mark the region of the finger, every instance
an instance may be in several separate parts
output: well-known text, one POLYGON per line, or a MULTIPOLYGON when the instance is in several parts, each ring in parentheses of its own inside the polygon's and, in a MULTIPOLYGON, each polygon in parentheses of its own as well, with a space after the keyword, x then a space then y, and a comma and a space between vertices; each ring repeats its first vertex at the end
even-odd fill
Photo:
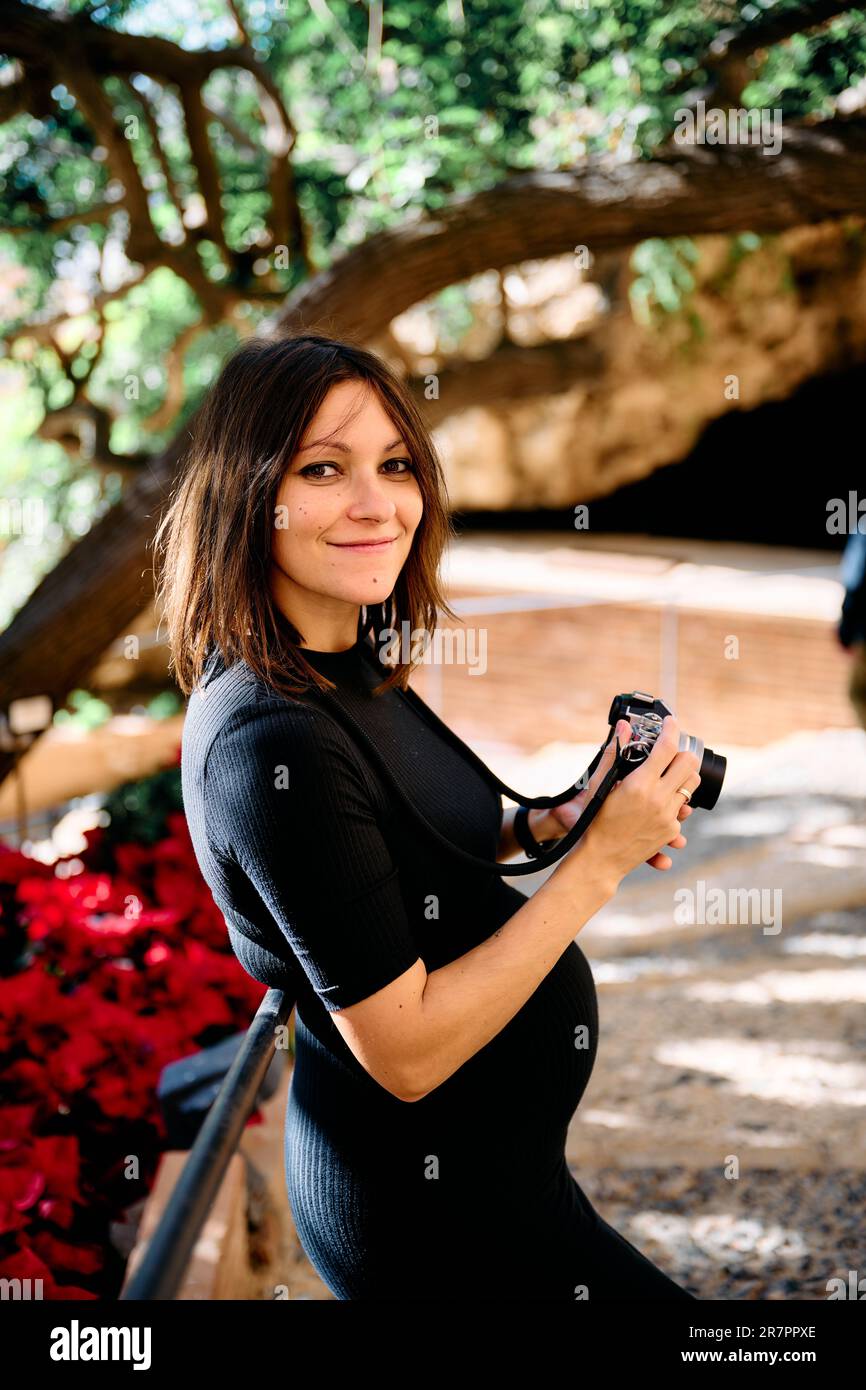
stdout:
POLYGON ((608 739, 604 754, 604 759, 611 763, 617 754, 616 744, 618 739, 621 747, 629 740, 631 733, 631 727, 627 719, 619 719, 616 724, 608 739))
POLYGON ((648 768, 656 776, 663 775, 677 755, 679 744, 679 726, 674 716, 666 716, 663 721, 661 730, 656 738, 650 751, 638 771, 648 768))
POLYGON ((617 739, 618 741, 621 749, 630 741, 632 734, 631 725, 627 719, 622 719, 618 721, 610 738, 606 752, 609 752, 611 762, 617 756, 617 739))
POLYGON ((694 793, 701 781, 699 772, 700 761, 695 754, 684 750, 677 752, 659 778, 662 786, 675 787, 684 786, 694 793))
POLYGON ((579 818, 584 804, 582 793, 570 802, 564 803, 552 809, 551 813, 562 826, 566 832, 571 829, 579 818))
POLYGON ((671 868, 673 864, 672 858, 660 852, 658 852, 646 861, 648 865, 659 870, 667 870, 671 868))
MULTIPOLYGON (((658 869, 667 869, 672 867, 673 862, 671 857, 660 851, 649 858, 646 862, 651 866, 658 869)), ((667 843, 668 847, 677 848, 677 849, 684 848, 687 843, 687 837, 681 834, 676 836, 667 843)))
POLYGON ((619 720, 611 733, 595 771, 588 780, 586 786, 580 789, 571 802, 562 803, 553 812, 567 830, 571 829, 609 772, 616 755, 616 739, 618 735, 621 745, 630 737, 630 726, 627 720, 619 720))

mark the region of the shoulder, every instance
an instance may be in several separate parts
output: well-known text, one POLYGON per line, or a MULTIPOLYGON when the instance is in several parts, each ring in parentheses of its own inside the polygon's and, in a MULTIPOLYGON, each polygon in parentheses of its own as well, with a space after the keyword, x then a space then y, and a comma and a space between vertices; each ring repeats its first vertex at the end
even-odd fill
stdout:
POLYGON ((273 774, 276 769, 285 768, 306 785, 339 782, 344 788, 349 782, 370 791, 366 767, 351 739, 333 715, 316 703, 291 700, 273 692, 250 689, 246 700, 232 708, 215 732, 205 759, 205 774, 211 781, 218 780, 232 791, 242 791, 251 784, 260 790, 263 784, 262 771, 273 774))
POLYGON ((235 709, 214 738, 206 760, 201 789, 207 817, 220 843, 228 842, 234 857, 243 864, 269 844, 281 859, 288 853, 286 835, 314 837, 316 844, 339 832, 339 826, 352 827, 351 834, 386 812, 384 794, 357 749, 333 717, 319 708, 268 696, 235 709))
POLYGON ((218 668, 205 683, 196 687, 188 701, 184 726, 184 737, 201 747, 201 752, 209 758, 212 752, 230 745, 235 748, 254 747, 275 737, 288 738, 299 746, 316 742, 349 746, 349 742, 335 718, 327 712, 313 694, 308 701, 304 696, 294 700, 281 694, 269 685, 241 660, 218 668))
POLYGON ((204 693, 198 687, 189 698, 182 736, 182 762, 191 800, 195 793, 216 792, 220 800, 253 796, 271 783, 273 775, 263 778, 263 770, 287 767, 295 771, 296 784, 328 783, 328 791, 347 795, 352 791, 375 800, 380 796, 377 784, 357 747, 341 723, 315 695, 292 699, 274 690, 242 661, 233 664, 211 681, 204 693))

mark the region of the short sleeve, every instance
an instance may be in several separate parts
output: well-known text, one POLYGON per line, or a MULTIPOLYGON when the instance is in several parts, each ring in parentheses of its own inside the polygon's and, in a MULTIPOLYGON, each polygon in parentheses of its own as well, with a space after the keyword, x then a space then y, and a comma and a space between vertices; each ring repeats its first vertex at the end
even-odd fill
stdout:
POLYGON ((383 836, 370 790, 348 739, 325 714, 296 705, 264 703, 236 712, 214 740, 207 758, 205 792, 209 828, 221 849, 236 860, 286 939, 317 996, 329 1012, 349 1007, 388 985, 419 959, 401 894, 398 874, 383 836))

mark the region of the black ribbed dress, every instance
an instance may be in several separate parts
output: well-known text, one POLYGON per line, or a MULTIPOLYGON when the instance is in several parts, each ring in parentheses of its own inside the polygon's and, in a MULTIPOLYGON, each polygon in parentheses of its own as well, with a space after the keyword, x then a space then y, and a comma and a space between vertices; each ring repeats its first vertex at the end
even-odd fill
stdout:
MULTIPOLYGON (((201 685, 190 697, 182 738, 182 795, 198 862, 226 921, 233 950, 253 978, 297 992, 296 1053, 286 1118, 285 1159, 288 1197, 302 1247, 329 1289, 339 1300, 627 1300, 692 1298, 599 1216, 573 1177, 565 1160, 566 1131, 592 1072, 598 1041, 597 998, 590 966, 576 942, 570 944, 540 985, 499 1034, 421 1101, 404 1103, 379 1085, 356 1060, 329 1015, 368 997, 408 970, 421 957, 430 973, 481 943, 528 900, 516 888, 447 854, 415 821, 353 739, 323 712, 286 699, 261 682, 243 661, 227 667, 214 652, 201 685)), ((495 860, 502 818, 502 800, 465 756, 466 747, 420 699, 396 690, 370 694, 387 672, 361 638, 345 652, 304 652, 318 670, 338 684, 338 701, 356 717, 415 792, 418 806, 440 831, 474 854, 495 860)))

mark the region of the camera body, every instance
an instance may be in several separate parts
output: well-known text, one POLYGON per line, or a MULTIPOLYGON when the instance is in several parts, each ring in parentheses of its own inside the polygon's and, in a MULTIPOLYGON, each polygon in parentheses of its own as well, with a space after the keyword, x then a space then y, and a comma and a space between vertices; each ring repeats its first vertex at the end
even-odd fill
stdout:
MULTIPOLYGON (((645 761, 661 731, 664 718, 673 713, 663 701, 643 692, 635 691, 614 696, 608 717, 612 733, 619 719, 627 719, 632 728, 632 737, 623 750, 622 777, 626 776, 645 761)), ((695 736, 680 733, 679 750, 692 752, 700 759, 699 770, 701 781, 691 798, 690 805, 695 808, 712 809, 718 800, 726 770, 726 758, 705 747, 703 741, 695 736)))

